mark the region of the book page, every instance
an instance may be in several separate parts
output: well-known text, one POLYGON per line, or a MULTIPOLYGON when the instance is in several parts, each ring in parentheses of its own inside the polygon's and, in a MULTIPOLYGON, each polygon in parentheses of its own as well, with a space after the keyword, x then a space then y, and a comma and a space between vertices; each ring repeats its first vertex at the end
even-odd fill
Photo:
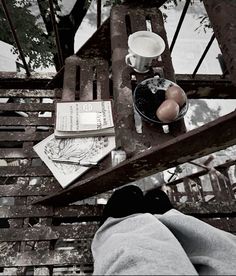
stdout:
POLYGON ((102 129, 109 128, 114 126, 112 115, 111 101, 90 101, 86 102, 63 102, 57 103, 56 114, 56 130, 59 131, 85 131, 102 129))
POLYGON ((42 160, 47 166, 61 185, 64 188, 81 175, 89 169, 89 167, 85 167, 77 164, 69 164, 61 162, 56 162, 52 160, 54 160, 72 162, 93 162, 95 163, 99 161, 112 151, 115 147, 115 136, 105 137, 74 138, 66 139, 55 139, 54 134, 53 134, 48 137, 33 147, 36 152, 42 160))

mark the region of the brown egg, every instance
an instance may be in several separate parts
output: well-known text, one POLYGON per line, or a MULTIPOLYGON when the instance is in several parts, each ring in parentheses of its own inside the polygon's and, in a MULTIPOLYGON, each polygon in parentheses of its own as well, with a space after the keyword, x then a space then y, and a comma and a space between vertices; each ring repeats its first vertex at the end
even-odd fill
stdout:
POLYGON ((178 117, 179 111, 179 106, 175 101, 171 99, 167 99, 160 105, 156 112, 156 116, 157 116, 159 120, 165 123, 169 123, 173 121, 178 117))
POLYGON ((170 86, 166 91, 166 99, 171 99, 175 101, 175 102, 179 104, 180 107, 182 107, 186 101, 186 95, 182 88, 178 86, 174 85, 172 86, 170 86))

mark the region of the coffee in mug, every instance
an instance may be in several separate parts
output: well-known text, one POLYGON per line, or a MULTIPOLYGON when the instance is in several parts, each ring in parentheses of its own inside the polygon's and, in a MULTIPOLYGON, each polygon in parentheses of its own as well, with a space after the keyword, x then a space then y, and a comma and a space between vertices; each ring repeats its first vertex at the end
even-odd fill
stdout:
POLYGON ((144 73, 148 72, 152 62, 152 60, 156 58, 162 54, 165 49, 165 43, 163 39, 158 35, 152 32, 148 31, 139 31, 130 35, 128 39, 128 47, 129 54, 125 56, 125 61, 127 65, 131 66, 135 71, 140 73, 144 73))

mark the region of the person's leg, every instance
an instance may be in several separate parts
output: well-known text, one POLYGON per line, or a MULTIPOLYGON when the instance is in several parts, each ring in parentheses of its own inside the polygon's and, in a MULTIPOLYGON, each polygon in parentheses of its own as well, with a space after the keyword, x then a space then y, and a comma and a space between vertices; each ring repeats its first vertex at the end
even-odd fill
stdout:
POLYGON ((173 209, 164 214, 156 216, 159 220, 162 223, 171 231, 178 240, 187 254, 192 263, 200 275, 236 275, 236 236, 211 226, 210 225, 191 216, 187 216, 176 210, 173 209))
POLYGON ((150 213, 140 214, 146 210, 144 203, 144 199, 137 187, 131 186, 126 186, 120 190, 116 191, 107 203, 102 221, 103 223, 97 232, 93 240, 92 247, 92 251, 94 259, 94 275, 143 275, 148 274, 161 275, 165 274, 170 275, 174 275, 178 274, 183 275, 197 275, 197 273, 180 244, 168 228, 152 215, 150 213))
POLYGON ((92 251, 94 259, 94 275, 198 275, 185 252, 180 244, 171 232, 157 219, 150 213, 132 215, 125 218, 109 218, 99 229, 94 238, 92 245, 92 251))

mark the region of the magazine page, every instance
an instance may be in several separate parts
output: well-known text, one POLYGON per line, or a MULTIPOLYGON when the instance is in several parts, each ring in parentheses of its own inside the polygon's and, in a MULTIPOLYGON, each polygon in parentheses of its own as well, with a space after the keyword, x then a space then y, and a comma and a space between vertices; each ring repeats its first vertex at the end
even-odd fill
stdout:
POLYGON ((112 116, 112 112, 111 101, 89 101, 85 102, 81 101, 82 102, 63 102, 57 103, 56 114, 56 131, 69 131, 73 132, 78 131, 86 131, 104 129, 114 127, 113 119, 112 116))
POLYGON ((89 167, 81 166, 75 162, 89 163, 93 164, 99 161, 112 151, 115 147, 115 136, 103 137, 76 138, 66 139, 55 139, 54 134, 53 134, 34 146, 34 149, 39 156, 51 171, 60 184, 63 188, 67 187, 70 183, 81 175, 89 169, 89 167))

